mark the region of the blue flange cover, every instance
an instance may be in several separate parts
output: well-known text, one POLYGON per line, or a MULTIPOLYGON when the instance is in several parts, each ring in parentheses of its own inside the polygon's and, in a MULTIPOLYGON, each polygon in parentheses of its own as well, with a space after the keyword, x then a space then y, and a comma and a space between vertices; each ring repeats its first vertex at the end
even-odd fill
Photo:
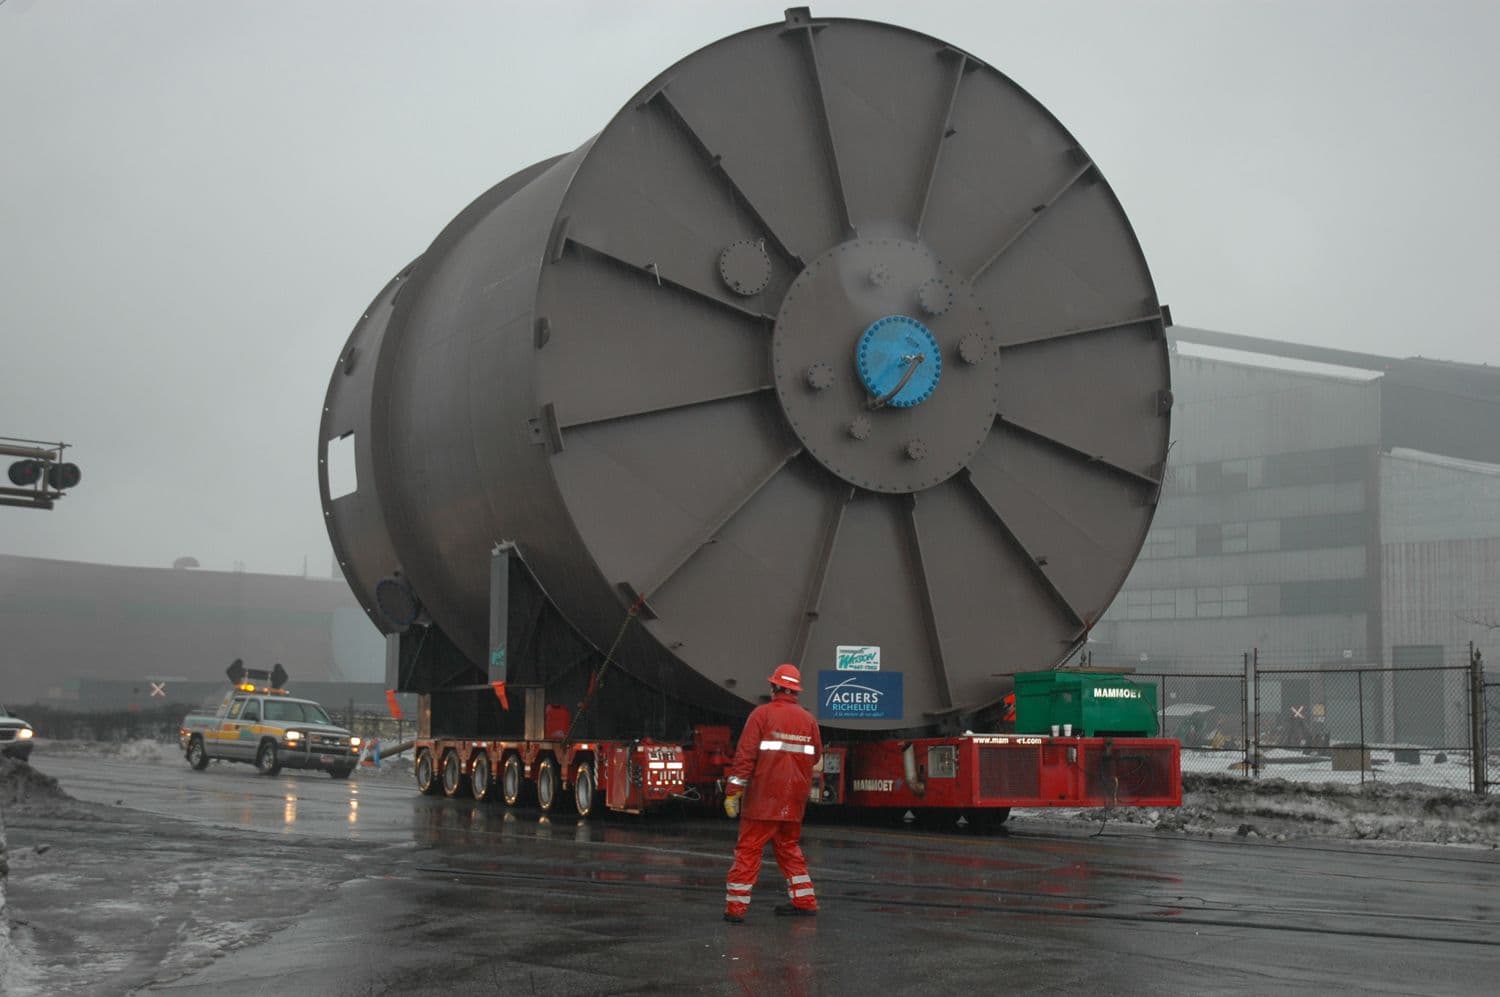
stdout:
POLYGON ((933 393, 941 377, 942 361, 938 343, 930 331, 919 321, 904 315, 890 315, 877 320, 864 331, 857 343, 856 363, 859 376, 869 394, 876 399, 883 398, 897 387, 914 364, 916 369, 899 391, 884 404, 895 407, 912 407, 926 400, 933 393))

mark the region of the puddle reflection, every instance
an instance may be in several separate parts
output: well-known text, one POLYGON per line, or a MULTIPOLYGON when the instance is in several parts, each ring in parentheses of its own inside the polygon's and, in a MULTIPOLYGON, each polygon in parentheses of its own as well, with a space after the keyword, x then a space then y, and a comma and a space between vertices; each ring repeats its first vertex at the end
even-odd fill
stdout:
POLYGON ((593 822, 565 815, 542 814, 534 810, 518 810, 470 801, 438 800, 419 800, 412 813, 413 839, 423 845, 462 848, 498 838, 532 838, 540 840, 569 840, 591 843, 600 832, 593 822))
MULTIPOLYGON (((798 997, 822 992, 816 972, 817 921, 813 919, 779 918, 778 928, 786 928, 772 941, 763 933, 754 932, 749 924, 742 926, 725 926, 727 934, 726 967, 728 979, 741 991, 748 994, 774 994, 798 997)), ((750 918, 762 919, 775 917, 769 902, 758 911, 753 903, 750 918)))

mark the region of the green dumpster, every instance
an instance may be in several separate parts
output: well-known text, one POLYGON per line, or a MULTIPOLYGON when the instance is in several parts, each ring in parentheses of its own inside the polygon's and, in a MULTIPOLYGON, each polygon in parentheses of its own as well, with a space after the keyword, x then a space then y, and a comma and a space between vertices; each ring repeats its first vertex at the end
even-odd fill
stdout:
POLYGON ((1061 731, 1069 724, 1075 736, 1155 736, 1158 731, 1156 689, 1153 684, 1135 683, 1119 672, 1072 669, 1068 670, 1020 673, 1015 676, 1016 714, 1016 732, 1024 734, 1050 734, 1054 725, 1061 731))

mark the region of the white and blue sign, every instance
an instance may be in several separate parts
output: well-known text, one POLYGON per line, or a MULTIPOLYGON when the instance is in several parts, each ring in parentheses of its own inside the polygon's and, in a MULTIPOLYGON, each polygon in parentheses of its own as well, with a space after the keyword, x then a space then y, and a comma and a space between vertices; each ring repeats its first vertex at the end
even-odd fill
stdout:
POLYGON ((880 647, 868 645, 837 645, 836 650, 836 669, 842 671, 880 671, 880 647))
POLYGON ((826 720, 870 720, 901 719, 904 715, 902 674, 898 672, 855 672, 832 670, 821 670, 818 681, 818 718, 826 720))

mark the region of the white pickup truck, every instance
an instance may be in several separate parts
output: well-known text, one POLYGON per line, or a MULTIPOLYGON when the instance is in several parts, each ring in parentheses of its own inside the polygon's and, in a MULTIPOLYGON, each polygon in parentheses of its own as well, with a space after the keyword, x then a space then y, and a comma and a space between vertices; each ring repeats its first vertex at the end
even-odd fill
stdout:
POLYGON ((229 691, 214 714, 188 714, 179 729, 179 742, 192 769, 203 770, 214 759, 254 764, 260 773, 271 776, 286 768, 324 770, 335 779, 347 778, 358 763, 361 739, 333 723, 324 709, 315 701, 292 698, 283 690, 241 683, 229 691))

